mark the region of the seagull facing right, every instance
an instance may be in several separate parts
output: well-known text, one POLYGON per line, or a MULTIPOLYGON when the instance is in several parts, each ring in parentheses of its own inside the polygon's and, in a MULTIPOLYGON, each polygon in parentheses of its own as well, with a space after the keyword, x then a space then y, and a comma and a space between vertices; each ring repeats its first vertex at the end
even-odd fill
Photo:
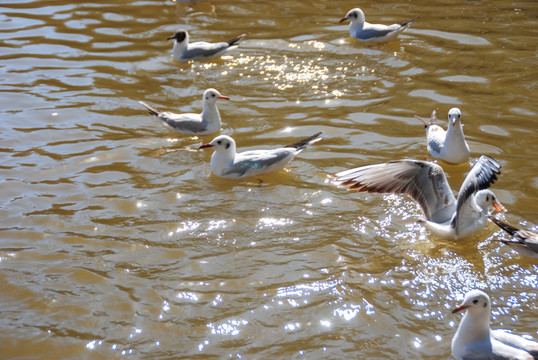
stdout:
POLYGON ((197 60, 206 59, 222 55, 225 52, 238 46, 240 40, 244 38, 247 34, 240 35, 228 41, 215 43, 199 42, 189 43, 189 36, 187 31, 183 29, 178 29, 173 35, 167 38, 169 40, 174 40, 173 51, 173 55, 176 60, 180 62, 186 62, 192 60, 197 60))
POLYGON ((499 212, 504 211, 504 207, 497 200, 493 192, 486 189, 496 181, 501 167, 493 158, 482 155, 467 175, 461 186, 456 200, 446 178, 444 171, 438 164, 417 160, 401 160, 363 166, 337 173, 335 183, 348 189, 371 193, 384 193, 407 194, 420 204, 427 221, 421 221, 431 232, 445 239, 455 239, 471 236, 485 226, 487 222, 486 214, 491 205, 499 212))
POLYGON ((485 292, 478 290, 472 290, 466 294, 462 304, 454 309, 452 314, 466 309, 466 313, 461 321, 455 334, 452 340, 451 347, 452 353, 456 360, 529 360, 538 359, 538 343, 504 331, 499 329, 495 330, 490 330, 490 318, 491 304, 489 296, 485 292))
POLYGON ((350 36, 363 42, 376 43, 383 43, 394 39, 415 21, 418 17, 409 20, 400 24, 385 25, 379 24, 371 24, 365 21, 365 16, 363 12, 360 8, 354 8, 347 13, 345 17, 340 20, 341 23, 347 20, 351 21, 349 29, 350 36))
POLYGON ((427 148, 431 155, 448 163, 457 164, 467 161, 470 155, 470 149, 464 137, 461 121, 461 111, 457 108, 451 108, 448 113, 448 127, 446 133, 437 123, 437 119, 435 110, 432 111, 431 119, 429 123, 416 115, 414 116, 424 123, 427 135, 427 148))
POLYGON ((229 98, 220 94, 217 90, 209 88, 203 93, 203 109, 200 114, 190 113, 178 114, 170 112, 163 112, 152 106, 142 101, 138 102, 148 110, 149 114, 155 116, 166 127, 170 130, 177 133, 193 135, 203 135, 213 133, 219 131, 221 127, 221 118, 216 103, 220 99, 224 99, 229 100, 229 98))
POLYGON ((524 255, 535 258, 538 258, 538 234, 527 230, 519 229, 492 216, 488 215, 488 218, 501 228, 507 232, 512 236, 512 240, 500 240, 505 244, 513 247, 519 252, 524 255))

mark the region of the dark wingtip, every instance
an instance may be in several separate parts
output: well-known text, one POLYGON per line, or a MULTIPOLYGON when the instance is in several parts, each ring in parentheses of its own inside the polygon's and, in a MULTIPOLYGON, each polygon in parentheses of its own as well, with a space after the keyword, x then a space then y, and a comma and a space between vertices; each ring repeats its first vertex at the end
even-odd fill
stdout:
POLYGON ((321 139, 318 139, 322 133, 323 132, 319 132, 311 136, 301 140, 295 143, 284 146, 285 147, 289 147, 299 149, 301 149, 310 144, 316 141, 318 141, 321 139))
POLYGON ((241 40, 248 35, 250 34, 248 33, 244 33, 228 41, 229 46, 238 45, 239 41, 241 40))

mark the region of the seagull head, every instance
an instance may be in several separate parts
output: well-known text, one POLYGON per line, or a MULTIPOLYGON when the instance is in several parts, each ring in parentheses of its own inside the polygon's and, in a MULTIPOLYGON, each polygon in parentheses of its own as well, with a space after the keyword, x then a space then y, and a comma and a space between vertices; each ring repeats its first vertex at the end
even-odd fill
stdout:
POLYGON ((350 20, 352 24, 355 23, 359 24, 363 24, 365 21, 365 17, 363 11, 359 8, 354 8, 347 13, 346 16, 339 21, 341 23, 347 20, 350 20))
POLYGON ((217 102, 217 100, 222 99, 228 100, 230 99, 226 96, 221 95, 217 90, 211 88, 206 90, 205 91, 203 97, 203 102, 205 103, 209 103, 213 104, 217 102))
POLYGON ((236 145, 234 140, 230 137, 226 135, 220 135, 215 138, 209 143, 208 143, 201 145, 199 149, 208 148, 212 148, 217 152, 231 152, 235 153, 236 145))
POLYGON ((459 121, 461 124, 461 112, 459 108, 451 108, 448 113, 449 126, 455 126, 459 121))
POLYGON ((481 190, 476 193, 475 198, 477 205, 481 208, 486 211, 489 207, 493 207, 496 211, 500 212, 504 212, 505 210, 504 206, 498 201, 494 193, 490 190, 481 190))
POLYGON ((167 38, 167 40, 171 40, 173 39, 178 43, 185 41, 188 43, 188 34, 186 30, 182 29, 178 29, 174 34, 167 38))
POLYGON ((485 313, 489 320, 490 306, 490 299, 488 295, 484 292, 480 290, 472 290, 467 293, 463 301, 459 306, 452 310, 452 313, 456 313, 466 309, 468 313, 472 317, 482 317, 485 313))

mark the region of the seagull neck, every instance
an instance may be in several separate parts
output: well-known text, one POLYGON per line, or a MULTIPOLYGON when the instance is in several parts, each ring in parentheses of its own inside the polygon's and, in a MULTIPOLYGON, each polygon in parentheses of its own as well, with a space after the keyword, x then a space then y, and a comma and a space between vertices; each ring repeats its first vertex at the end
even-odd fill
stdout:
POLYGON ((490 320, 489 309, 480 315, 476 316, 472 316, 468 311, 464 316, 460 324, 458 332, 459 332, 463 339, 465 339, 467 343, 479 341, 485 338, 490 338, 490 320))
POLYGON ((208 101, 204 101, 203 104, 203 109, 201 115, 202 121, 216 126, 220 129, 221 123, 220 114, 217 107, 216 103, 211 103, 208 101))
POLYGON ((173 50, 173 56, 177 59, 181 59, 182 55, 187 48, 188 47, 188 43, 186 40, 188 39, 183 40, 185 41, 180 42, 174 41, 173 50))

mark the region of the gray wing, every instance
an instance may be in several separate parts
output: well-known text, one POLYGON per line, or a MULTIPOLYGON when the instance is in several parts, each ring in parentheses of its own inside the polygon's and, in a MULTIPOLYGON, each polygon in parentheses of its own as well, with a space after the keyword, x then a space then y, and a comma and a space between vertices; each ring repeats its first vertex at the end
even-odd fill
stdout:
POLYGON ((374 29, 367 29, 357 33, 356 34, 357 39, 364 40, 369 40, 375 38, 382 37, 391 33, 395 30, 393 29, 378 30, 374 29))
POLYGON ((253 175, 263 173, 267 170, 273 167, 278 169, 279 162, 282 167, 289 161, 286 161, 292 153, 296 152, 295 149, 287 148, 282 148, 278 149, 265 151, 266 150, 258 150, 248 151, 237 154, 233 165, 222 174, 227 175, 237 174, 238 177, 243 176, 249 172, 253 175))
POLYGON ((427 220, 439 223, 450 221, 456 209, 456 200, 450 188, 444 172, 440 166, 429 162, 414 160, 400 160, 387 163, 368 165, 337 173, 335 183, 351 190, 373 193, 386 193, 407 194, 420 204, 427 220))
POLYGON ((517 349, 523 350, 527 352, 536 358, 538 357, 538 342, 532 341, 525 338, 521 336, 509 333, 501 329, 491 330, 491 336, 496 340, 504 344, 517 349))
POLYGON ((214 56, 218 54, 227 50, 230 45, 226 42, 213 43, 201 42, 197 42, 195 43, 189 44, 187 49, 183 55, 186 58, 204 58, 214 56))
POLYGON ((452 223, 457 231, 460 225, 465 219, 458 217, 458 213, 461 213, 462 206, 465 206, 470 197, 480 190, 486 189, 497 180, 497 175, 500 174, 500 166, 497 161, 490 157, 482 155, 467 175, 459 190, 456 208, 456 215, 454 218, 452 223))
POLYGON ((178 132, 189 134, 197 134, 205 132, 207 129, 207 123, 199 119, 200 116, 197 114, 176 114, 168 112, 163 112, 156 117, 168 128, 173 131, 178 132))

